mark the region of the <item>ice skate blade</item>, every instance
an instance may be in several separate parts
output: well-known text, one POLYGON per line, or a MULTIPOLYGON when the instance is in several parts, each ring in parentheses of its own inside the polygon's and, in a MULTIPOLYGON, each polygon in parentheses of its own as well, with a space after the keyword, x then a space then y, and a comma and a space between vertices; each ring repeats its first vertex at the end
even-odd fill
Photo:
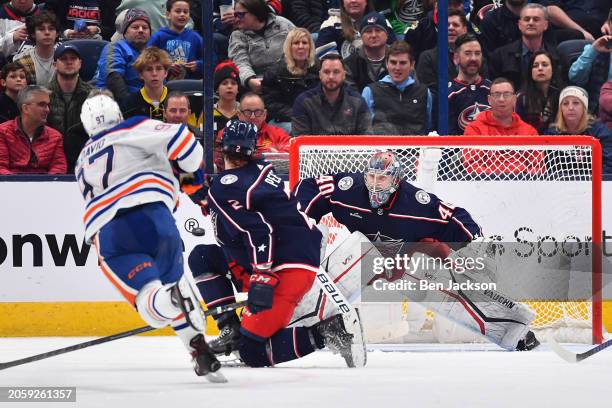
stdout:
POLYGON ((212 383, 227 383, 228 381, 224 375, 222 374, 220 370, 219 370, 215 372, 211 372, 203 376, 208 381, 212 383))

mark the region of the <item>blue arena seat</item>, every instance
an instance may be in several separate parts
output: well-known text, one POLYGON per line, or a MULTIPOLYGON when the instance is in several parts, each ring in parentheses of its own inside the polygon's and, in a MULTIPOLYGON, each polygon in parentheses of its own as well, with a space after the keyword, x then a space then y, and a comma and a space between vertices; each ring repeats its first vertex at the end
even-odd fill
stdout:
POLYGON ((82 66, 80 70, 80 75, 81 79, 87 82, 93 78, 97 69, 99 57, 103 49, 109 42, 104 40, 86 39, 78 39, 65 42, 64 44, 70 44, 75 46, 81 54, 82 60, 82 66))
POLYGON ((591 41, 583 39, 573 39, 564 41, 558 44, 557 49, 562 59, 570 65, 577 60, 583 51, 585 45, 590 44, 591 41))

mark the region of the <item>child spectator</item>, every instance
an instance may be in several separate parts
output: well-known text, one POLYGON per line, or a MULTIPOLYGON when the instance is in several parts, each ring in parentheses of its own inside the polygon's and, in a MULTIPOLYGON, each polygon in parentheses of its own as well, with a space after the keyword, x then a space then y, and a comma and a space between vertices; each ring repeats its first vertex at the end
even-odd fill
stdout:
POLYGON ((122 110, 125 118, 136 116, 145 116, 152 119, 163 120, 164 116, 164 101, 167 96, 168 90, 164 83, 171 65, 171 61, 167 52, 157 47, 151 46, 144 49, 134 63, 133 67, 138 73, 144 85, 138 92, 132 94, 122 102, 122 110))
POLYGON ((224 128, 229 120, 238 118, 239 106, 237 99, 239 88, 239 71, 235 64, 230 61, 221 62, 215 69, 214 76, 214 86, 218 97, 218 101, 214 106, 213 114, 214 120, 215 131, 218 132, 224 128))
POLYGON ((190 78, 197 79, 202 77, 203 51, 203 39, 198 33, 190 29, 186 28, 190 18, 190 2, 183 0, 168 0, 166 4, 166 15, 169 23, 169 27, 162 27, 159 31, 154 33, 149 41, 148 45, 152 45, 160 48, 168 52, 172 63, 169 70, 168 80, 190 78))
POLYGON ((16 56, 14 61, 20 63, 25 69, 28 83, 46 86, 54 75, 55 71, 54 61, 53 57, 55 44, 57 40, 59 27, 56 16, 50 12, 43 12, 29 19, 26 24, 29 37, 34 39, 35 45, 16 56))
POLYGON ((0 72, 0 86, 3 90, 2 94, 0 94, 0 123, 15 119, 19 114, 19 110, 16 102, 19 91, 26 87, 27 83, 25 69, 18 63, 13 62, 4 66, 0 72))
POLYGON ((267 70, 263 79, 263 97, 269 113, 269 123, 283 128, 289 133, 291 132, 292 108, 295 100, 299 94, 319 84, 318 71, 318 66, 315 56, 314 43, 308 31, 304 28, 294 28, 288 35, 283 46, 284 58, 275 65, 267 70))

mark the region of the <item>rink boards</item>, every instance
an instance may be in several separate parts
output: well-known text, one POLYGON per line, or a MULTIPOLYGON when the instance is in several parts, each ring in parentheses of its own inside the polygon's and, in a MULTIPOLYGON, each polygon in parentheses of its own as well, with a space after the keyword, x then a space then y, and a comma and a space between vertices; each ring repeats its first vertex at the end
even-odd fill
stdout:
MULTIPOLYGON (((145 325, 98 269, 95 248, 83 244, 84 231, 82 225, 83 201, 75 182, 0 182, 0 196, 5 198, 0 206, 0 314, 0 336, 98 336, 145 325)), ((553 200, 536 199, 524 200, 535 189, 544 197, 558 197, 561 190, 564 202, 575 199, 576 203, 583 202, 588 191, 583 187, 560 183, 548 185, 523 183, 500 183, 486 182, 486 187, 453 183, 436 185, 436 192, 445 200, 469 209, 481 224, 486 233, 495 232, 512 239, 518 229, 531 231, 531 238, 543 237, 561 225, 566 225, 568 233, 583 238, 590 236, 587 212, 577 210, 564 214, 554 223, 541 221, 537 211, 561 211, 553 200), (500 201, 500 196, 507 197, 500 201)), ((197 243, 213 243, 212 225, 187 198, 183 197, 176 216, 187 254, 197 243), (198 226, 206 230, 205 237, 195 237, 188 232, 198 226)), ((612 212, 603 207, 603 231, 612 231, 612 212)), ((604 304, 604 325, 612 331, 612 309, 609 302, 604 304)), ((612 202, 612 182, 603 182, 603 203, 612 202)), ((612 292, 604 281, 604 299, 612 299, 612 292)))

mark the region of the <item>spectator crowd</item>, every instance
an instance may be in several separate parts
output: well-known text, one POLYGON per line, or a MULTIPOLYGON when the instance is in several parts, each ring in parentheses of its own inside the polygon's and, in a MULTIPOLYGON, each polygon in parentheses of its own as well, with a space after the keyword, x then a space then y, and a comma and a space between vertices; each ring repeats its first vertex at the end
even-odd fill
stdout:
MULTIPOLYGON (((599 139, 603 147, 604 173, 612 173, 612 10, 609 0, 448 0, 448 116, 438 116, 438 5, 436 0, 212 0, 214 39, 214 129, 219 134, 229 119, 237 118, 257 125, 261 152, 287 152, 291 137, 302 135, 426 135, 439 128, 440 120, 446 120, 451 135, 589 135, 599 139)), ((78 153, 88 138, 79 119, 80 106, 94 88, 107 88, 118 102, 125 118, 141 115, 171 123, 184 123, 201 137, 201 105, 192 111, 193 99, 168 85, 184 80, 201 80, 204 54, 201 32, 201 1, 184 0, 60 1, 11 0, 0 5, 0 174, 33 173, 61 174, 73 172, 78 153), (91 40, 103 46, 96 59, 91 60, 91 42, 74 40, 91 40), (80 73, 86 64, 95 64, 95 75, 85 78, 80 73)), ((217 169, 223 165, 215 156, 217 169)))

